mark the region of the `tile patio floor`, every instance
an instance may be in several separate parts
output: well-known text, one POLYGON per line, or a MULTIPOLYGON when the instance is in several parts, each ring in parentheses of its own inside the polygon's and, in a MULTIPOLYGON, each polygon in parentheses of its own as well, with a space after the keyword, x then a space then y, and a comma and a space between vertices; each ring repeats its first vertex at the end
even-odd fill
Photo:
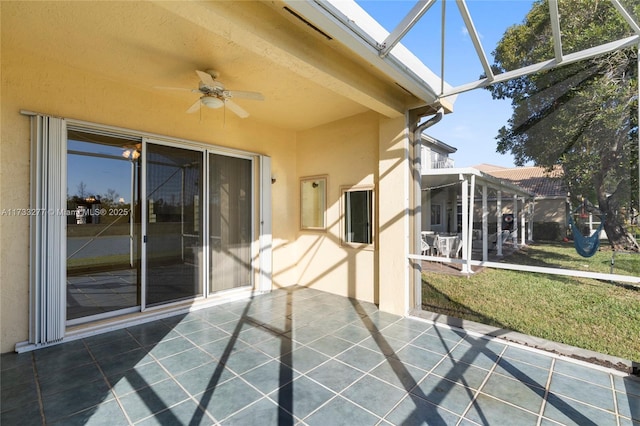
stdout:
POLYGON ((570 361, 556 356, 474 336, 461 331, 379 312, 374 305, 309 289, 292 288, 151 323, 140 325, 24 354, 3 354, 1 360, 1 425, 211 425, 344 425, 435 424, 546 425, 563 424, 640 426, 640 381, 614 372, 570 361))

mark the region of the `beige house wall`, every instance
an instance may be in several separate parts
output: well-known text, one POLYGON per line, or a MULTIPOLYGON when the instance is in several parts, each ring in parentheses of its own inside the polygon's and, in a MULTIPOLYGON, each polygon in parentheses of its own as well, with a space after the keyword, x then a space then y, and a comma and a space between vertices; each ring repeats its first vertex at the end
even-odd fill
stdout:
POLYGON ((567 203, 565 199, 543 199, 535 201, 534 220, 536 222, 553 222, 558 223, 562 226, 567 226, 567 203))
MULTIPOLYGON (((566 199, 535 199, 534 222, 556 222, 563 226, 566 225, 566 199)), ((495 199, 488 200, 488 219, 489 223, 495 223, 497 219, 497 208, 495 199)), ((509 214, 513 213, 513 196, 502 199, 502 210, 503 214, 509 214)), ((474 221, 481 221, 482 215, 481 201, 476 200, 474 211, 474 221)), ((521 214, 523 207, 521 200, 519 200, 518 207, 518 213, 521 214)), ((531 203, 527 200, 526 205, 531 203)))
POLYGON ((407 251, 415 243, 407 240, 407 235, 417 235, 418 230, 414 229, 414 216, 408 212, 414 211, 412 198, 409 193, 410 181, 410 149, 408 129, 410 127, 403 116, 399 119, 380 119, 378 179, 379 206, 377 239, 379 246, 377 262, 379 266, 378 279, 380 284, 379 295, 379 306, 382 311, 405 315, 413 303, 410 299, 409 289, 412 283, 404 281, 410 276, 409 264, 406 257, 407 251))
MULTIPOLYGON (((373 302, 377 283, 374 277, 375 263, 375 252, 373 248, 355 248, 342 245, 342 223, 341 188, 362 185, 375 185, 377 181, 377 164, 378 160, 377 143, 379 131, 379 116, 375 113, 365 113, 300 133, 298 138, 297 167, 298 177, 321 175, 327 175, 327 188, 326 231, 299 231, 297 241, 298 263, 298 281, 300 285, 373 302)), ((296 222, 299 226, 300 221, 298 217, 296 222)))
POLYGON ((299 177, 325 175, 328 181, 326 231, 299 231, 297 242, 299 284, 305 286, 379 304, 381 310, 398 314, 406 314, 406 288, 404 278, 407 272, 405 253, 405 226, 410 222, 405 213, 408 189, 407 148, 408 143, 405 118, 387 119, 374 112, 368 112, 300 133, 298 137, 297 165, 299 177), (342 189, 349 187, 365 187, 374 187, 374 244, 369 247, 352 247, 342 243, 343 223, 342 189))

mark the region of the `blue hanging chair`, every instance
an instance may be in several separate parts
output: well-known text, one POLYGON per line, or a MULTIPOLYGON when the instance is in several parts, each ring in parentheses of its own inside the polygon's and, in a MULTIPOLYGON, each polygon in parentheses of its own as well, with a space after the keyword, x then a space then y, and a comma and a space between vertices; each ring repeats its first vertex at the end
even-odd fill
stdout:
POLYGON ((600 234, 604 226, 606 216, 603 215, 600 223, 596 231, 592 233, 592 235, 585 237, 580 231, 573 220, 572 215, 569 215, 569 223, 573 236, 574 246, 578 254, 586 258, 591 257, 598 251, 600 243, 600 234))

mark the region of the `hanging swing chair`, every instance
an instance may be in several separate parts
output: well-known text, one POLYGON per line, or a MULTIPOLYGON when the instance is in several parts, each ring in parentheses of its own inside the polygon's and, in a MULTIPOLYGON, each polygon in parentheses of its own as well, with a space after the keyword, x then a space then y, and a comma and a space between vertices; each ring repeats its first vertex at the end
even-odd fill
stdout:
POLYGON ((572 231, 574 246, 577 253, 586 258, 591 257, 598 251, 600 243, 600 234, 604 226, 606 215, 601 215, 601 221, 597 229, 589 236, 584 236, 580 231, 578 227, 574 222, 572 217, 580 208, 581 212, 580 216, 584 218, 586 216, 584 206, 581 206, 573 212, 573 214, 569 215, 569 224, 572 231))

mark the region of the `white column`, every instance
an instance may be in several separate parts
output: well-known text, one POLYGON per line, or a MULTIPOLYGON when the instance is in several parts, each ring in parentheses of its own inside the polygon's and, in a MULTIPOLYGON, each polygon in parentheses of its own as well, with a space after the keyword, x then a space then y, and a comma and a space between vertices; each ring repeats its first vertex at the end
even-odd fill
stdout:
POLYGON ((532 199, 530 204, 529 207, 530 214, 529 221, 529 225, 528 240, 532 242, 533 240, 533 230, 535 214, 535 199, 536 198, 532 199))
POLYGON ((463 259, 465 259, 466 263, 463 267, 463 272, 472 273, 470 262, 472 258, 472 249, 473 231, 474 211, 475 189, 475 175, 471 175, 469 203, 469 213, 468 228, 466 238, 462 241, 464 241, 463 249, 466 253, 466 260, 463 253, 463 259))
POLYGON ((488 259, 488 215, 489 217, 487 198, 487 186, 483 184, 482 191, 482 245, 483 249, 482 260, 486 262, 488 259))
POLYGON ((497 191, 497 210, 496 214, 497 218, 496 229, 496 234, 497 240, 496 238, 497 250, 497 256, 503 256, 502 249, 502 228, 501 230, 503 218, 502 205, 502 195, 501 191, 497 191))
MULTIPOLYGON (((462 181, 462 192, 461 196, 462 206, 462 232, 461 241, 465 244, 468 231, 467 226, 468 228, 469 196, 469 182, 467 176, 459 176, 464 179, 462 181)), ((464 273, 469 273, 466 262, 467 256, 466 250, 462 249, 462 261, 463 259, 462 272, 464 273)))
POLYGON ((518 240, 517 236, 518 226, 518 199, 517 195, 514 194, 513 199, 513 222, 512 220, 513 227, 513 231, 512 242, 514 246, 514 248, 518 249, 518 240))
POLYGON ((522 199, 523 207, 522 205, 521 224, 521 245, 526 245, 526 219, 527 213, 526 200, 523 196, 522 199))

